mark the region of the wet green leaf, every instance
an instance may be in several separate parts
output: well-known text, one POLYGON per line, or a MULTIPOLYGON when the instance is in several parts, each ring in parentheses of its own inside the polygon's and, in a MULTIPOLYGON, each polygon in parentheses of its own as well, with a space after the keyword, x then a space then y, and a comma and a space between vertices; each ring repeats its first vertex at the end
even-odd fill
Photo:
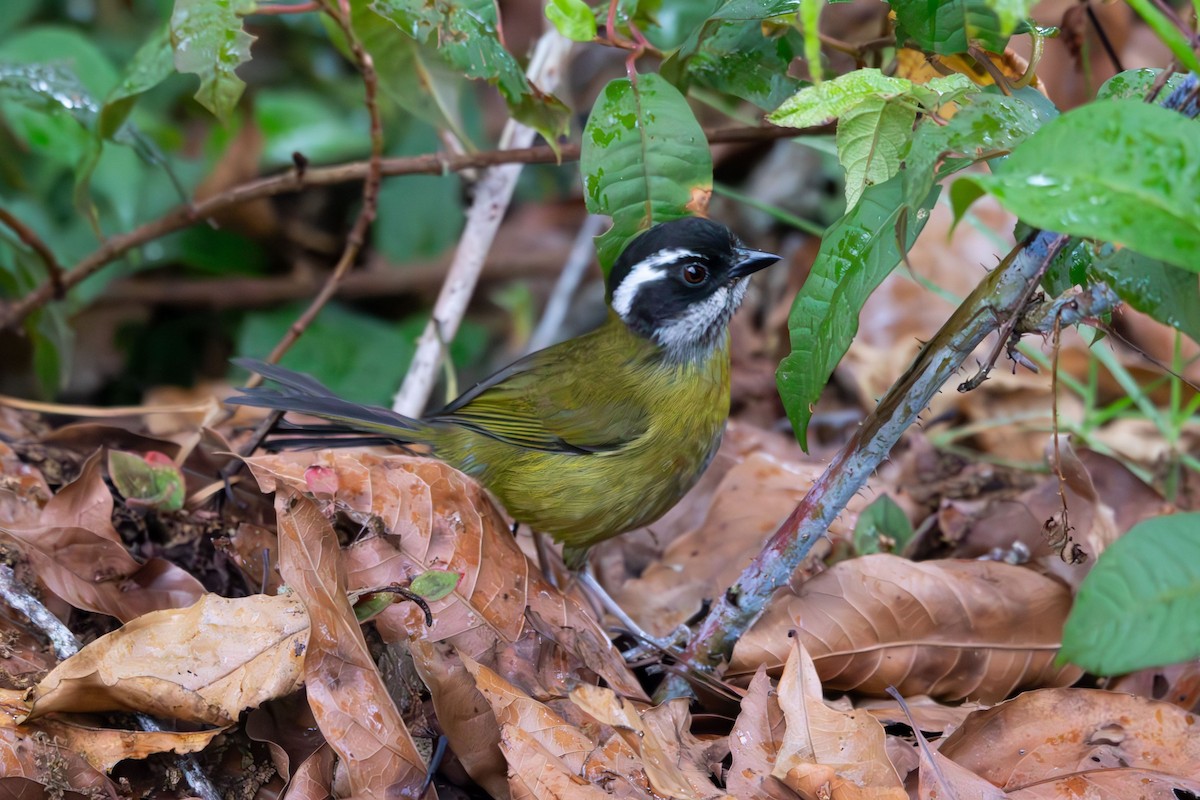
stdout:
POLYGON ((906 96, 911 92, 912 83, 906 79, 887 76, 876 69, 861 69, 801 90, 782 104, 778 109, 767 117, 768 121, 781 126, 801 128, 824 124, 841 116, 869 99, 891 99, 906 96))
MULTIPOLYGON (((1096 100, 1138 99, 1143 101, 1161 73, 1161 69, 1151 68, 1139 68, 1122 71, 1105 81, 1097 91, 1096 100)), ((1187 77, 1185 73, 1175 73, 1168 78, 1160 92, 1160 97, 1165 97, 1187 77)))
POLYGON ((1200 169, 1200 127, 1174 111, 1132 100, 1098 101, 1074 110, 1045 125, 1013 152, 996 175, 965 177, 954 184, 951 195, 956 213, 961 213, 982 190, 994 194, 1004 206, 1026 222, 1040 228, 1111 242, 1189 270, 1200 271, 1200 169))
POLYGON ((845 190, 847 209, 853 208, 866 188, 887 181, 899 172, 901 161, 909 149, 917 109, 907 105, 894 104, 877 97, 871 97, 844 114, 839 120, 836 137, 839 161, 846 170, 845 190))
POLYGON ((1122 300, 1164 324, 1172 326, 1200 344, 1200 281, 1194 271, 1185 270, 1160 260, 1147 257, 1126 248, 1097 258, 1091 265, 1091 273, 1111 286, 1122 300))
POLYGON ((902 255, 899 244, 902 238, 905 253, 924 226, 940 188, 935 186, 918 206, 905 204, 900 176, 865 190, 857 206, 828 229, 809 276, 795 299, 788 319, 792 351, 781 363, 776 374, 779 392, 800 445, 807 448, 807 428, 812 408, 857 331, 860 310, 869 295, 898 264, 902 255))
POLYGON ((583 178, 586 205, 590 212, 612 216, 613 226, 597 239, 597 255, 606 273, 628 240, 653 224, 683 217, 706 206, 712 185, 712 160, 706 137, 683 96, 671 84, 656 74, 638 75, 636 87, 627 79, 612 80, 603 90, 590 115, 583 136, 580 170, 583 178))
POLYGON ((991 7, 994 0, 891 0, 890 5, 896 16, 896 37, 898 42, 913 41, 920 50, 945 55, 965 53, 974 42, 992 52, 1004 52, 1009 36, 997 12, 991 7))
POLYGON ((250 46, 256 39, 244 30, 242 15, 255 9, 255 0, 176 0, 170 23, 170 35, 176 69, 183 73, 196 74, 200 79, 200 87, 194 98, 223 122, 228 122, 246 84, 236 75, 236 68, 250 60, 250 46))

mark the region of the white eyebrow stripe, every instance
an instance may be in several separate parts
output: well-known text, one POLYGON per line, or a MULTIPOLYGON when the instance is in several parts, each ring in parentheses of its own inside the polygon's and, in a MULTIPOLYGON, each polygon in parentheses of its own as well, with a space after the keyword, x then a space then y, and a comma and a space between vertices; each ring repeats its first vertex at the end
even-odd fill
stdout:
POLYGON ((666 273, 661 267, 685 257, 700 258, 699 254, 686 249, 675 248, 658 251, 635 265, 614 291, 612 301, 612 309, 623 319, 627 319, 632 307, 632 303, 642 285, 665 277, 666 273))

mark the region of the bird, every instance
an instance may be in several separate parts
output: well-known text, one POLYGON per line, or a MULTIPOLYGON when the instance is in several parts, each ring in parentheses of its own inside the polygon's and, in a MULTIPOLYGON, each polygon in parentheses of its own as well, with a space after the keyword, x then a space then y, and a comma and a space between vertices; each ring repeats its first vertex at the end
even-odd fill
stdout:
POLYGON ((780 260, 775 254, 747 248, 726 226, 703 217, 688 217, 656 224, 633 238, 616 259, 607 279, 608 318, 594 330, 523 357, 486 378, 440 410, 416 419, 380 407, 359 405, 340 398, 310 376, 248 358, 234 362, 278 385, 248 389, 226 402, 313 415, 328 421, 325 425, 292 426, 310 434, 358 434, 352 441, 426 446, 435 457, 477 480, 503 505, 513 519, 562 542, 564 563, 573 571, 585 567, 588 547, 661 518, 699 479, 718 450, 730 408, 730 320, 745 296, 750 275, 780 260))

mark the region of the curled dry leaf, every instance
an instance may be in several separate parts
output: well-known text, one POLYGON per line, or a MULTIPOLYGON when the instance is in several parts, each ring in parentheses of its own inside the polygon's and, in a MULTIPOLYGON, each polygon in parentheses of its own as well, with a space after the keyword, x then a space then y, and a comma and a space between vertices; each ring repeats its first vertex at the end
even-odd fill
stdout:
POLYGON ((642 689, 604 633, 578 602, 547 583, 519 549, 498 510, 478 485, 441 462, 429 459, 346 450, 284 454, 248 460, 265 492, 283 485, 304 492, 313 464, 332 469, 337 476, 336 504, 377 532, 359 539, 345 550, 349 586, 354 590, 405 582, 430 569, 450 570, 463 575, 449 596, 430 603, 435 625, 427 629, 417 607, 403 602, 384 610, 374 623, 386 641, 408 640, 418 671, 430 690, 439 722, 471 777, 495 794, 506 790, 508 779, 500 747, 500 727, 456 653, 464 653, 494 669, 529 692, 541 691, 564 679, 594 681, 597 673, 624 694, 643 698, 642 689), (558 677, 544 681, 532 672, 549 663, 558 677), (565 664, 557 647, 537 638, 533 629, 573 655, 565 664))
POLYGON ((126 622, 151 611, 190 605, 204 594, 204 587, 190 574, 164 560, 155 558, 140 565, 128 552, 111 522, 113 499, 103 479, 99 452, 85 462, 80 476, 48 501, 37 520, 22 524, 0 525, 0 532, 11 538, 32 561, 39 577, 52 592, 76 607, 109 615, 126 622))
POLYGON ((732 762, 726 777, 726 787, 734 797, 752 797, 770 800, 794 800, 798 795, 772 775, 786 727, 785 719, 765 668, 760 666, 750 683, 741 703, 740 712, 729 735, 732 762))
POLYGON ((235 721, 242 710, 290 692, 299 686, 304 651, 309 633, 309 619, 302 604, 295 597, 258 595, 234 600, 208 594, 189 608, 151 612, 96 640, 60 664, 33 689, 29 721, 53 712, 87 712, 124 710, 212 725, 228 725, 235 721))
POLYGON ((303 671, 308 698, 318 725, 347 771, 351 793, 362 800, 388 800, 419 797, 427 768, 377 669, 347 597, 346 575, 335 532, 315 503, 282 486, 276 496, 282 576, 305 607, 312 622, 303 671))
POLYGON ((1073 796, 1175 798, 1172 789, 1200 792, 1200 720, 1175 706, 1119 693, 1088 689, 1047 689, 1026 693, 990 709, 973 713, 939 748, 939 753, 1008 792, 1010 797, 1073 796))
POLYGON ((883 553, 843 561, 799 586, 793 594, 782 594, 736 646, 727 676, 751 675, 761 663, 771 671, 781 668, 790 650, 789 631, 794 631, 812 657, 826 689, 881 695, 891 685, 904 695, 927 694, 940 699, 968 698, 993 703, 1019 689, 1070 684, 1081 674, 1077 667, 1056 668, 1053 663, 1070 603, 1069 591, 1062 584, 1024 568, 996 562, 950 560, 915 562, 883 553))
POLYGON ((9 797, 63 797, 66 792, 85 793, 94 798, 108 798, 116 800, 122 797, 115 784, 68 744, 58 742, 44 733, 27 734, 11 727, 0 726, 0 792, 9 797), (28 792, 30 783, 42 787, 44 791, 36 793, 28 792))
POLYGON ((31 737, 41 735, 81 756, 97 771, 108 772, 120 762, 129 759, 142 759, 153 754, 170 752, 181 754, 197 752, 204 749, 214 738, 224 732, 225 728, 216 728, 204 731, 185 732, 165 731, 135 731, 87 727, 66 721, 46 719, 20 726, 18 730, 31 737))
POLYGON ((799 639, 795 639, 779 683, 777 696, 785 721, 785 727, 772 774, 805 798, 824 797, 833 800, 908 800, 903 785, 887 755, 886 736, 881 724, 864 711, 858 710, 847 713, 830 708, 823 700, 821 684, 812 661, 799 639))

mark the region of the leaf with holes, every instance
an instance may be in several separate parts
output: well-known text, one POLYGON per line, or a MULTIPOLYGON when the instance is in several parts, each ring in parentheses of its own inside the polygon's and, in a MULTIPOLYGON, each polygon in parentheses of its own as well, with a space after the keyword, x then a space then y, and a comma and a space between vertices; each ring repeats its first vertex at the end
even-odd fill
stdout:
POLYGON ((606 274, 629 239, 650 226, 705 210, 712 186, 712 159, 705 135, 683 96, 666 80, 654 74, 638 75, 636 85, 627 79, 615 79, 605 87, 591 113, 583 137, 581 163, 587 209, 593 213, 612 216, 613 226, 597 239, 597 254, 606 274))
POLYGON ((234 70, 250 60, 250 46, 256 39, 243 29, 243 15, 252 11, 255 6, 254 0, 176 0, 170 23, 170 34, 176 69, 199 76, 201 84, 194 98, 223 122, 228 122, 246 86, 234 70))

